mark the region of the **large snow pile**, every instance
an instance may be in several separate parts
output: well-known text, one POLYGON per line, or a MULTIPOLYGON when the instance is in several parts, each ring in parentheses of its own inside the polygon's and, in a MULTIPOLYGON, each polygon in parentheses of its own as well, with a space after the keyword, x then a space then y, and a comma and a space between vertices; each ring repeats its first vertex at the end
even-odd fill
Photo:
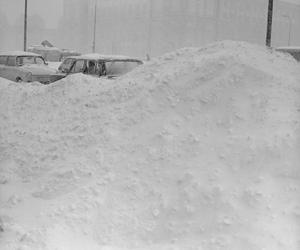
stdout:
POLYGON ((0 250, 20 250, 145 249, 272 250, 298 250, 300 246, 300 215, 299 190, 300 180, 299 127, 300 103, 299 66, 291 57, 256 46, 244 43, 227 41, 214 44, 205 48, 186 48, 160 57, 117 80, 102 80, 82 75, 74 75, 50 85, 8 83, 0 79, 0 226, 0 250))

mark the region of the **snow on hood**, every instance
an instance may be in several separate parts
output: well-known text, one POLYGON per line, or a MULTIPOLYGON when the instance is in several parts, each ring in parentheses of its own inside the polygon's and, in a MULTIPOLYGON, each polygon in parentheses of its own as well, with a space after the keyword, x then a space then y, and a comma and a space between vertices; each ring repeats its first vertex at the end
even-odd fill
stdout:
POLYGON ((241 249, 294 250, 299 249, 300 215, 299 192, 300 179, 299 158, 299 119, 300 109, 299 66, 294 60, 274 51, 246 43, 226 41, 214 44, 204 48, 185 48, 158 58, 115 80, 103 80, 79 74, 73 75, 50 85, 18 84, 0 85, 1 154, 0 163, 0 224, 2 228, 0 246, 2 250, 21 249, 64 249, 68 250, 91 249, 241 249))
POLYGON ((29 72, 30 72, 34 75, 47 75, 56 74, 58 71, 56 69, 49 67, 45 65, 41 65, 32 64, 28 65, 21 66, 21 68, 29 72))
POLYGON ((0 89, 8 86, 8 85, 12 82, 4 78, 0 77, 0 89))

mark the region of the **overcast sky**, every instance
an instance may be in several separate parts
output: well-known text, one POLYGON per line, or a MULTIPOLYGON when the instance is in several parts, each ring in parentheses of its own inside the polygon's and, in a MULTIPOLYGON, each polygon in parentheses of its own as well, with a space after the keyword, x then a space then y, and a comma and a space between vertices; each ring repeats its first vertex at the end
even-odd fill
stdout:
MULTIPOLYGON (((54 28, 57 26, 59 19, 62 15, 63 5, 63 0, 28 0, 28 15, 38 14, 43 17, 48 28, 54 28)), ((0 0, 0 9, 5 12, 8 19, 10 23, 14 23, 18 16, 22 15, 24 10, 24 0, 0 0)), ((291 2, 300 4, 300 0, 281 0, 284 1, 291 2)), ((126 1, 131 1, 129 0, 123 0, 126 1)), ((81 0, 84 1, 86 0, 81 0)), ((269 0, 264 0, 267 1, 269 0)))
MULTIPOLYGON (((62 5, 63 1, 61 0, 28 0, 29 6, 29 11, 32 13, 40 13, 44 18, 47 26, 50 27, 56 27, 58 19, 62 16, 62 12, 63 8, 62 5)), ((86 0, 81 0, 84 1, 86 0)))
MULTIPOLYGON (((63 4, 63 0, 28 0, 28 15, 38 14, 44 18, 46 25, 50 28, 54 28, 57 26, 59 18, 62 16, 63 4)), ((7 18, 8 18, 9 22, 13 24, 17 19, 18 17, 24 13, 24 0, 0 0, 0 7, 1 11, 5 13, 7 18)))

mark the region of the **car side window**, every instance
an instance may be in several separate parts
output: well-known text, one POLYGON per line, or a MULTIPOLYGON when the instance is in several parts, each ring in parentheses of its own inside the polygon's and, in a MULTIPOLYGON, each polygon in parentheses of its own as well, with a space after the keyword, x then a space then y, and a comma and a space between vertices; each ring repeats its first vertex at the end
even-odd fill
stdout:
POLYGON ((84 74, 85 73, 92 75, 99 75, 98 65, 96 61, 94 60, 88 60, 86 66, 84 70, 84 74))
POLYGON ((105 63, 103 61, 99 61, 98 64, 98 72, 99 76, 105 76, 106 74, 106 70, 105 63))
POLYGON ((85 65, 85 61, 83 60, 77 60, 73 66, 71 70, 72 73, 80 73, 84 72, 86 67, 85 65))
POLYGON ((0 65, 6 65, 7 60, 7 56, 0 56, 0 65))
POLYGON ((40 57, 37 57, 35 58, 36 64, 41 65, 45 64, 44 60, 40 57))
POLYGON ((12 56, 9 56, 7 61, 7 65, 10 66, 15 66, 16 64, 16 58, 12 56))
POLYGON ((64 60, 59 68, 60 71, 64 73, 69 73, 70 70, 73 64, 74 60, 75 59, 68 58, 70 59, 66 59, 64 60))

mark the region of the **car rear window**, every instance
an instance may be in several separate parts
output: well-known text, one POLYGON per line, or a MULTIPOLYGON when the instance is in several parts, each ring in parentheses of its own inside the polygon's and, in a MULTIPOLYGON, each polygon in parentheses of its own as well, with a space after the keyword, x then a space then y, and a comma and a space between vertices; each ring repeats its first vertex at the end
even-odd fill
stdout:
POLYGON ((7 56, 0 56, 0 64, 2 65, 6 65, 7 60, 7 56))

